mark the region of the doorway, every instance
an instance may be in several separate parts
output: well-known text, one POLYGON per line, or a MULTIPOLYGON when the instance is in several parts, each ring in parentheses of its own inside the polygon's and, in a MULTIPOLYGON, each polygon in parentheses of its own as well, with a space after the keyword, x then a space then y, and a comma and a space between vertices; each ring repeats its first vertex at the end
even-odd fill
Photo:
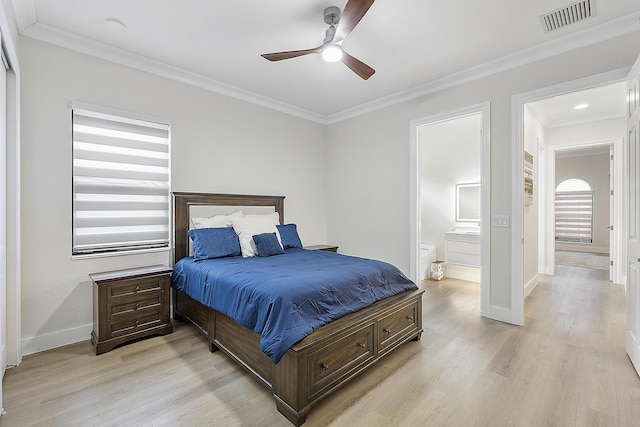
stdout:
MULTIPOLYGON (((490 104, 486 103, 411 121, 410 174, 411 203, 410 234, 411 238, 410 259, 410 277, 417 283, 421 282, 420 256, 421 242, 436 247, 438 260, 446 260, 446 250, 445 233, 468 224, 471 233, 477 233, 479 253, 475 261, 479 267, 470 267, 470 271, 456 272, 460 274, 473 273, 473 269, 479 272, 481 302, 480 306, 482 315, 487 317, 498 318, 491 310, 489 289, 490 259, 490 144, 489 125, 490 104), (433 171, 433 176, 438 175, 439 184, 432 183, 431 192, 421 181, 421 158, 429 155, 431 160, 436 160, 438 155, 438 141, 431 137, 425 137, 425 130, 431 126, 455 140, 454 129, 458 123, 471 123, 477 133, 475 140, 479 142, 475 156, 478 163, 476 174, 443 177, 444 171, 433 171), (456 215, 456 189, 460 194, 460 184, 472 184, 462 189, 463 194, 473 188, 479 189, 479 205, 475 210, 475 215, 479 218, 468 220, 456 215), (437 225, 423 236, 422 230, 429 222, 428 216, 430 211, 439 211, 437 225), (429 145, 436 144, 434 148, 429 145)), ((452 157, 443 156, 440 166, 453 168, 456 162, 456 150, 452 157)), ((457 157, 461 160, 466 156, 458 150, 457 157)), ((466 262, 459 262, 455 265, 457 270, 466 262)))
MULTIPOLYGON (((530 221, 524 205, 524 265, 525 298, 531 290, 527 285, 531 278, 541 274, 554 274, 556 255, 561 255, 561 260, 566 258, 570 265, 579 264, 580 259, 598 261, 583 266, 610 270, 610 280, 618 284, 624 283, 624 229, 622 197, 623 191, 623 138, 625 134, 625 82, 612 82, 540 99, 524 104, 524 144, 533 127, 538 131, 538 162, 540 167, 536 198, 538 205, 536 220, 530 221), (582 179, 589 189, 580 200, 581 211, 568 215, 559 232, 556 219, 566 214, 557 210, 560 203, 567 203, 568 193, 561 197, 556 191, 557 186, 566 179, 582 179), (538 241, 532 240, 526 232, 530 229, 538 229, 538 241), (588 253, 604 255, 590 258, 588 253), (537 251, 530 251, 532 246, 537 246, 537 251), (579 227, 580 233, 575 232, 579 227)), ((579 192, 571 196, 575 202, 579 192)))
MULTIPOLYGON (((627 70, 617 70, 606 73, 516 95, 512 99, 513 126, 512 179, 512 246, 514 253, 512 260, 512 323, 523 324, 524 320, 524 298, 525 294, 524 283, 524 208, 523 204, 524 192, 524 164, 523 166, 525 125, 524 113, 526 104, 546 98, 550 98, 623 81, 626 77, 627 70)), ((547 249, 554 241, 549 223, 553 217, 552 204, 548 203, 542 209, 540 217, 542 221, 546 221, 545 225, 537 227, 545 237, 538 253, 539 269, 544 274, 553 274, 553 267, 555 263, 553 258, 554 252, 547 249)), ((540 157, 548 171, 554 170, 555 152, 546 148, 546 154, 540 157)), ((623 161, 622 140, 614 144, 614 157, 618 163, 623 161)), ((603 144, 607 138, 603 137, 598 138, 593 134, 588 138, 583 138, 582 145, 598 143, 603 144)), ((551 183, 547 178, 547 183, 538 187, 552 194, 551 183)), ((622 185, 622 168, 619 168, 614 180, 622 185)), ((618 236, 624 234, 622 225, 617 231, 618 236)), ((624 262, 624 256, 620 256, 617 262, 624 262)), ((620 204, 620 215, 622 215, 622 209, 620 204)), ((581 144, 574 141, 575 146, 581 144)), ((549 200, 548 196, 541 199, 549 200)), ((616 270, 614 261, 614 275, 616 270)), ((619 222, 623 225, 624 221, 619 222)))
MULTIPOLYGON (((622 136, 617 139, 587 146, 569 147, 560 147, 552 150, 555 154, 555 166, 551 172, 550 182, 556 185, 555 192, 556 203, 570 197, 573 204, 580 203, 580 211, 577 215, 569 212, 574 218, 569 221, 568 227, 558 230, 558 217, 564 214, 556 211, 556 225, 552 219, 542 224, 550 228, 545 231, 552 238, 555 230, 555 242, 550 238, 551 244, 545 250, 550 254, 549 259, 556 265, 567 265, 608 271, 610 281, 619 284, 623 283, 623 240, 624 222, 622 216, 622 165, 617 165, 623 154, 615 152, 622 150, 622 136), (583 191, 571 191, 575 186, 584 187, 583 191)), ((549 192, 546 196, 551 202, 554 198, 554 193, 549 192)), ((609 123, 623 122, 625 118, 619 118, 609 123)), ((555 271, 554 265, 550 265, 551 274, 555 271)))

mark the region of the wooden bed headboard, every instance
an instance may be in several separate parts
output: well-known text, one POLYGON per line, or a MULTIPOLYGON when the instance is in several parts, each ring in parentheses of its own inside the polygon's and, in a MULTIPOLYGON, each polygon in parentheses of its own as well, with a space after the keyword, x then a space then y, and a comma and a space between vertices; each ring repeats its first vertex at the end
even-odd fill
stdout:
MULTIPOLYGON (((229 206, 239 210, 246 208, 250 209, 258 207, 271 207, 274 211, 279 213, 280 223, 284 225, 284 200, 285 196, 271 196, 249 195, 227 194, 203 193, 173 192, 173 199, 174 231, 174 262, 189 255, 189 240, 188 233, 191 223, 191 208, 208 206, 213 207, 220 207, 220 213, 232 213, 228 211, 229 206)), ((210 211, 209 215, 214 215, 216 211, 210 211)))

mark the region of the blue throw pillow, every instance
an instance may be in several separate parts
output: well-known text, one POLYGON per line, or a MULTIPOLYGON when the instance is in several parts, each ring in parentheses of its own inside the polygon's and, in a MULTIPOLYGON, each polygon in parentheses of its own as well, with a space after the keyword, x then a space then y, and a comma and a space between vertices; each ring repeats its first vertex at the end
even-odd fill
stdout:
POLYGON ((274 255, 284 254, 284 251, 279 242, 275 233, 264 233, 252 236, 254 243, 255 243, 259 258, 260 257, 266 257, 274 255))
POLYGON ((199 260, 226 257, 241 255, 239 240, 237 235, 232 227, 223 227, 219 228, 207 228, 193 229, 188 231, 193 243, 194 259, 199 260))
POLYGON ((303 248, 301 241, 297 232, 297 228, 296 224, 287 224, 283 225, 276 225, 281 238, 283 249, 291 248, 303 248))

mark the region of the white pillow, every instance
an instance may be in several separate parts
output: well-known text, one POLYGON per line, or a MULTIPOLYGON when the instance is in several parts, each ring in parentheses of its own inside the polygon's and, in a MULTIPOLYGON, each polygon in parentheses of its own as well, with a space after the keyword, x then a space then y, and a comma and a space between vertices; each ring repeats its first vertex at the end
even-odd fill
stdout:
POLYGON ((208 228, 229 227, 232 225, 230 221, 234 218, 239 218, 243 216, 243 212, 241 210, 228 215, 218 215, 208 218, 192 218, 192 222, 195 228, 208 228))
POLYGON ((280 224, 279 216, 279 212, 274 212, 270 214, 253 214, 245 215, 242 217, 247 218, 271 218, 275 226, 276 225, 280 224))
POLYGON ((280 235, 273 221, 272 217, 260 215, 261 216, 247 216, 240 218, 234 218, 231 220, 234 230, 239 238, 242 256, 245 257, 252 257, 257 255, 257 250, 252 237, 255 235, 265 233, 275 233, 280 244, 282 246, 280 235))

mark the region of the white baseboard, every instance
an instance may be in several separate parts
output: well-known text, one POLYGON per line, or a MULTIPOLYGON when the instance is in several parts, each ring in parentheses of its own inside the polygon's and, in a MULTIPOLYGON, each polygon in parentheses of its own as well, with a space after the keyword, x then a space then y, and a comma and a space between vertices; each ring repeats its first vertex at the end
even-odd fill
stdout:
POLYGON ((28 338, 23 338, 21 342, 22 346, 22 354, 25 355, 31 354, 74 343, 90 339, 90 335, 93 328, 93 324, 87 324, 79 327, 28 338))
MULTIPOLYGON (((0 347, 0 354, 2 355, 0 363, 1 363, 0 367, 1 369, 0 382, 4 376, 6 369, 7 365, 6 354, 6 347, 3 343, 0 347)), ((2 403, 0 400, 0 407, 2 403)), ((1 394, 0 392, 0 396, 1 398, 1 394)))
POLYGON ((535 288, 538 284, 539 283, 539 279, 538 275, 535 275, 529 282, 525 284, 524 289, 524 298, 526 298, 535 288))
POLYGON ((610 253, 609 247, 596 247, 588 245, 582 244, 559 243, 555 243, 555 250, 573 251, 578 252, 587 252, 591 253, 608 254, 610 253))

